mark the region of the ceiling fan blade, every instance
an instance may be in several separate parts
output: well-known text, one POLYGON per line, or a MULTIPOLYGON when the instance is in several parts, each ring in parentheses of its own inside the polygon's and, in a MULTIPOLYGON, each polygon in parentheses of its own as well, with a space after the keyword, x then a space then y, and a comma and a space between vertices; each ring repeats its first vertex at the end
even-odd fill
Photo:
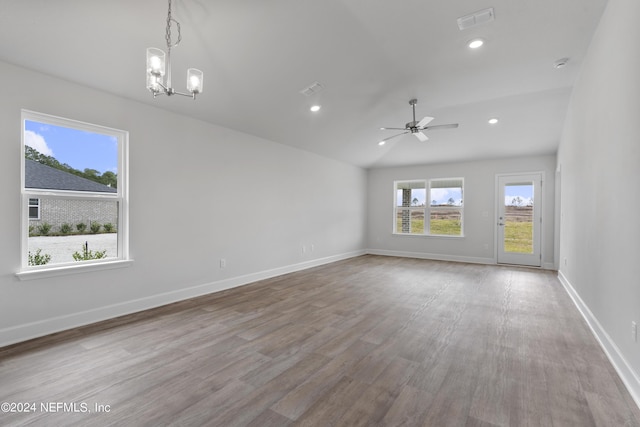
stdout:
POLYGON ((422 128, 423 128, 430 122, 435 118, 431 117, 425 116, 419 123, 418 121, 417 127, 422 128))
POLYGON ((380 130, 406 130, 406 128, 399 128, 385 127, 381 127, 380 130))
POLYGON ((424 128, 425 130, 442 129, 454 128, 458 128, 459 124, 455 123, 457 124, 448 124, 429 126, 424 128))
POLYGON ((389 140, 405 134, 409 133, 409 131, 406 131, 401 133, 385 138, 378 142, 385 142, 389 140))
POLYGON ((418 140, 421 142, 426 142, 428 139, 428 137, 424 134, 421 132, 417 132, 413 134, 418 138, 418 140))

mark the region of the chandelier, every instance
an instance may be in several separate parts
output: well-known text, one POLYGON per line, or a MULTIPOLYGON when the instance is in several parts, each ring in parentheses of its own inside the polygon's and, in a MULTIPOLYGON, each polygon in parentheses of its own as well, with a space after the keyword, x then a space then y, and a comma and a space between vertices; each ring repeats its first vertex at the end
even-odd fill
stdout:
POLYGON ((180 25, 178 21, 171 17, 171 0, 168 0, 168 11, 165 37, 167 49, 166 58, 163 50, 156 48, 147 48, 146 54, 147 82, 147 89, 153 93, 154 98, 160 95, 165 95, 170 96, 176 94, 191 97, 195 99, 197 94, 202 93, 203 87, 203 72, 194 68, 187 69, 187 91, 190 93, 184 93, 177 91, 172 87, 171 78, 171 49, 179 44, 181 40, 180 25), (174 44, 172 40, 171 27, 174 22, 177 30, 177 39, 174 44))

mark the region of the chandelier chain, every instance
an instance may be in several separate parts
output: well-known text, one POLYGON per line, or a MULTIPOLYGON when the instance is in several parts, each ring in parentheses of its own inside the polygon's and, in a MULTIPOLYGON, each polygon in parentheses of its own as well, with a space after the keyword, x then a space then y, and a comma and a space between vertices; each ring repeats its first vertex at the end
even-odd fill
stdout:
POLYGON ((171 11, 171 0, 168 0, 168 10, 166 31, 165 40, 166 38, 167 47, 169 48, 177 46, 180 43, 181 39, 180 23, 176 20, 172 18, 171 11), (176 25, 178 38, 176 42, 172 44, 171 33, 171 24, 173 21, 176 25))

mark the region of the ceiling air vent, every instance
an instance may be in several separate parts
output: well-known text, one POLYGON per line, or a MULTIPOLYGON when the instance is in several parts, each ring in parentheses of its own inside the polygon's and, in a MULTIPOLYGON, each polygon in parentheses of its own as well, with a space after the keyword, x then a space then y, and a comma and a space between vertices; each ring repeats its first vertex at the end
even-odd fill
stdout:
POLYGON ((316 81, 309 86, 301 90, 300 93, 306 96, 310 96, 321 91, 323 89, 322 85, 318 82, 316 81))
POLYGON ((472 14, 466 15, 457 19, 457 23, 460 30, 464 30, 483 24, 493 21, 495 17, 493 8, 483 9, 472 14))

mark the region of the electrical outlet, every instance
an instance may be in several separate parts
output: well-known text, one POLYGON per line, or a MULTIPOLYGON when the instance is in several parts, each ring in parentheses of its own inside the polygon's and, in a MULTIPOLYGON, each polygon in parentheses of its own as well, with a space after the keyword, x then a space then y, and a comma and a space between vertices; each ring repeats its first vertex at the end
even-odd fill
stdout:
POLYGON ((312 253, 313 251, 314 253, 315 247, 315 245, 313 244, 311 244, 310 248, 312 253))
POLYGON ((301 249, 302 254, 305 254, 306 252, 306 247, 307 246, 303 245, 302 244, 301 249))
POLYGON ((634 321, 631 322, 632 326, 632 338, 634 342, 637 342, 637 323, 634 321))
POLYGON ((222 258, 221 257, 219 264, 221 269, 227 268, 226 267, 226 259, 222 258))

